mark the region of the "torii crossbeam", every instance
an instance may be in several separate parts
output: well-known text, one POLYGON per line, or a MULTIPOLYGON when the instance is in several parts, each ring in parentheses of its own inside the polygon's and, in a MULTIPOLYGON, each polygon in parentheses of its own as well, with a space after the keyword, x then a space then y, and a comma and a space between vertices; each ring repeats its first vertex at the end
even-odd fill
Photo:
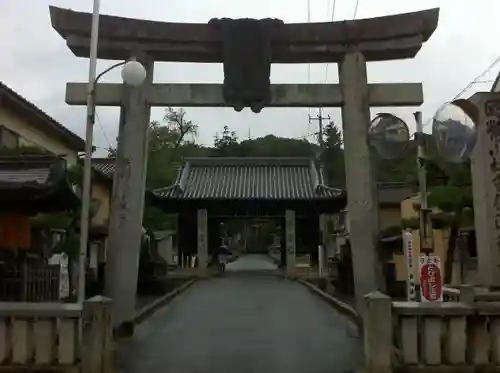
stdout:
MULTIPOLYGON (((363 307, 365 294, 384 287, 377 253, 379 225, 375 183, 367 134, 370 121, 370 106, 417 106, 423 103, 422 85, 418 83, 368 84, 366 62, 413 58, 437 28, 439 9, 368 19, 323 23, 285 24, 281 22, 267 22, 266 45, 260 45, 268 55, 258 59, 270 63, 339 63, 339 84, 312 85, 292 84, 269 85, 264 106, 285 107, 342 107, 342 115, 350 230, 356 293, 358 306, 363 307)), ((144 172, 150 106, 231 106, 222 92, 227 85, 211 84, 153 84, 153 61, 167 61, 223 63, 227 81, 226 67, 243 67, 226 59, 228 39, 223 37, 213 24, 168 23, 100 15, 98 58, 104 59, 125 60, 134 57, 139 57, 147 69, 147 80, 141 87, 134 89, 115 84, 99 84, 96 89, 96 105, 120 106, 122 110, 108 252, 111 256, 110 275, 115 318, 119 323, 133 318, 137 273, 137 259, 140 240, 143 199, 144 172)), ((89 57, 91 22, 91 14, 50 7, 52 26, 65 40, 71 51, 78 57, 89 57)), ((84 105, 86 101, 86 83, 68 83, 66 101, 73 105, 84 105)), ((207 246, 199 244, 198 251, 207 246)))
MULTIPOLYGON (((435 30, 438 23, 439 9, 431 9, 417 12, 360 20, 321 23, 306 23, 286 24, 274 27, 271 31, 271 63, 329 63, 342 61, 346 53, 352 52, 355 44, 355 50, 363 54, 367 61, 377 61, 413 58, 435 30)), ((104 59, 123 60, 135 54, 138 49, 147 54, 155 61, 166 61, 216 63, 223 63, 223 41, 209 24, 171 23, 134 19, 112 16, 100 16, 98 58, 104 59)), ((68 46, 77 57, 89 57, 91 14, 63 9, 51 6, 50 11, 52 26, 67 42, 68 46)))
MULTIPOLYGON (((148 102, 153 107, 223 107, 228 106, 223 99, 221 84, 154 84, 148 94, 148 102)), ((268 107, 342 107, 344 103, 341 84, 273 84, 271 87, 272 99, 268 107)), ((423 103, 422 83, 391 83, 387 84, 368 84, 370 106, 378 107, 383 106, 415 106, 423 103)), ((96 104, 102 106, 118 106, 122 104, 123 84, 101 83, 96 87, 96 104)), ((71 105, 86 105, 88 83, 68 83, 66 91, 66 102, 71 105)))

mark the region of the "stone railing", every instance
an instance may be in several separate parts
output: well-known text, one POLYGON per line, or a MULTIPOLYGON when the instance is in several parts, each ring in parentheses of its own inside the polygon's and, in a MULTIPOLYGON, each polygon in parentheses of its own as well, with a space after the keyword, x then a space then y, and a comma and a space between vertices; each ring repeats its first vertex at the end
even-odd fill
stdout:
POLYGON ((462 285, 458 287, 453 287, 443 286, 443 297, 445 302, 465 302, 467 303, 472 301, 485 302, 500 302, 500 291, 493 291, 478 287, 474 287, 470 285, 462 285))
POLYGON ((0 371, 12 369, 17 369, 27 371, 80 371, 84 373, 104 373, 110 371, 112 358, 112 333, 109 312, 109 300, 101 297, 95 297, 86 301, 82 307, 77 304, 47 303, 20 303, 14 302, 0 303, 0 371), (83 321, 83 337, 80 343, 79 326, 83 321))
POLYGON ((453 372, 500 371, 500 302, 492 302, 478 301, 469 303, 459 302, 426 303, 408 302, 394 302, 384 294, 375 291, 366 297, 367 305, 365 316, 365 337, 366 371, 370 373, 387 373, 396 371, 407 372, 453 372))

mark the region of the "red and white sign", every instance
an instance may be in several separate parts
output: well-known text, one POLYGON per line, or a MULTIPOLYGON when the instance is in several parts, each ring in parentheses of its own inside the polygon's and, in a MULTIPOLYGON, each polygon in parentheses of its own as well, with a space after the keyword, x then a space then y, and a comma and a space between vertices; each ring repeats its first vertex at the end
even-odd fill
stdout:
POLYGON ((419 256, 419 272, 420 278, 421 300, 423 302, 438 302, 443 301, 443 295, 442 291, 443 285, 443 280, 442 276, 441 263, 439 256, 423 254, 419 256))

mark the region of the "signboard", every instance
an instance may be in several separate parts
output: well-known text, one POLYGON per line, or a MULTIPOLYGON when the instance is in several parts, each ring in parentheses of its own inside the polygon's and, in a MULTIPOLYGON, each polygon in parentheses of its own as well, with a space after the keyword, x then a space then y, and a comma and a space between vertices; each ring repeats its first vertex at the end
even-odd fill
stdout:
POLYGON ((403 240, 407 265, 407 301, 415 301, 416 299, 415 274, 415 270, 413 260, 413 236, 411 230, 407 230, 403 235, 403 240))
POLYGON ((426 255, 422 254, 419 258, 419 267, 421 295, 421 302, 438 302, 443 301, 443 297, 442 288, 443 288, 442 279, 441 261, 439 257, 434 255, 426 255))

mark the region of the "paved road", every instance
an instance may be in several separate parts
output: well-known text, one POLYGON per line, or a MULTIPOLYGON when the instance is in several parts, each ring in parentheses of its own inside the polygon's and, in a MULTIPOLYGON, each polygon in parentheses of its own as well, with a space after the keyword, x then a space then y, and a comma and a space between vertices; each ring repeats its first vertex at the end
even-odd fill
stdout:
POLYGON ((228 263, 226 267, 228 274, 232 274, 235 272, 239 272, 270 271, 277 270, 277 266, 270 257, 266 255, 255 254, 253 255, 247 255, 240 258, 231 263, 228 263))
MULTIPOLYGON (((198 282, 140 326, 132 339, 122 342, 118 348, 118 371, 125 373, 268 373, 344 373, 360 369, 363 365, 361 340, 349 337, 347 322, 327 305, 301 285, 271 276, 229 276, 198 282)), ((247 268, 260 260, 256 257, 244 257, 245 263, 238 266, 247 268)))

